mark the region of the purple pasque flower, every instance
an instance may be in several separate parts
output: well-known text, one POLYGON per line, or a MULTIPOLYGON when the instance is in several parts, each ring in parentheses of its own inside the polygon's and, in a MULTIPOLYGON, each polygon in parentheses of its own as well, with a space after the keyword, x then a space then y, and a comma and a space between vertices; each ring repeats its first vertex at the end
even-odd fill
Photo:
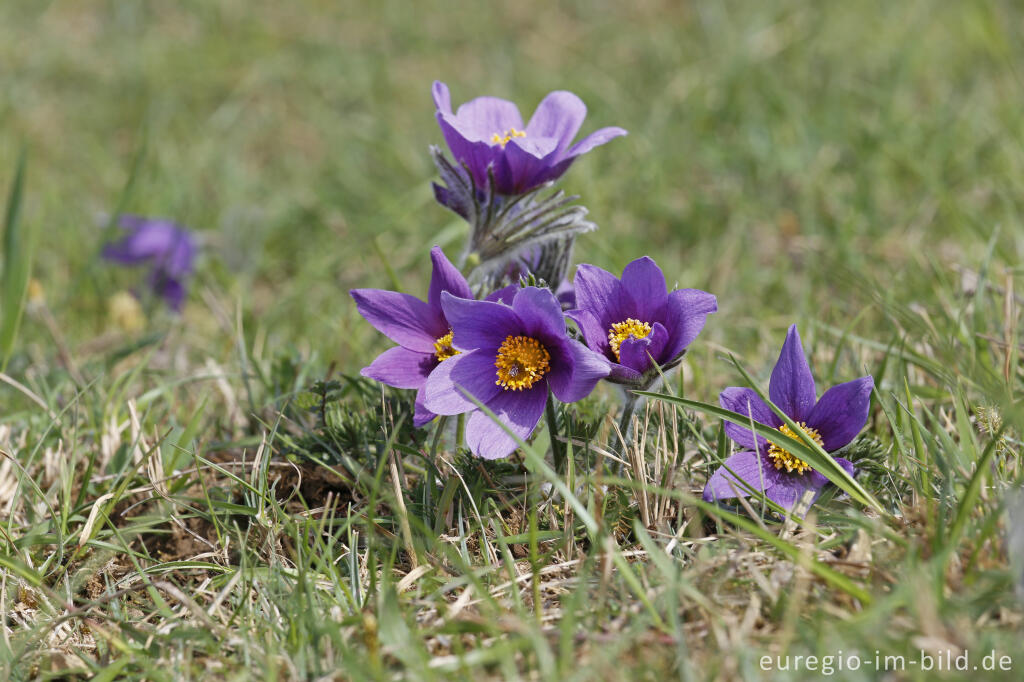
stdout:
POLYGON ((167 219, 155 219, 134 215, 120 215, 117 223, 126 233, 121 240, 105 245, 101 254, 105 259, 125 265, 149 265, 148 283, 153 292, 160 297, 175 311, 180 311, 186 294, 186 283, 193 270, 198 247, 195 239, 187 229, 167 219))
POLYGON ((465 431, 466 442, 475 455, 488 459, 504 458, 516 449, 516 441, 476 405, 469 395, 488 407, 506 427, 522 439, 528 438, 540 420, 550 391, 560 402, 569 403, 584 399, 610 370, 608 361, 568 336, 564 316, 551 290, 524 286, 515 295, 510 305, 492 302, 461 299, 449 294, 442 295, 442 306, 454 332, 454 346, 462 353, 437 367, 425 383, 425 406, 433 412, 449 415, 469 413, 465 431))
MULTIPOLYGON (((359 313, 379 331, 399 345, 382 353, 368 366, 361 370, 362 375, 393 387, 417 390, 413 423, 417 427, 422 427, 437 415, 425 408, 423 387, 428 376, 438 365, 460 353, 452 345, 452 331, 441 305, 442 292, 449 292, 457 297, 472 298, 472 293, 465 278, 446 257, 440 247, 434 246, 431 252, 433 271, 426 302, 408 294, 376 289, 353 289, 349 294, 355 299, 359 313)), ((509 297, 509 292, 503 290, 494 294, 509 297)))
POLYGON ((568 91, 555 91, 548 94, 538 106, 530 121, 525 125, 518 109, 514 103, 494 97, 479 97, 463 104, 453 113, 448 86, 436 80, 432 89, 436 110, 436 116, 447 144, 457 162, 467 166, 478 189, 488 187, 488 170, 493 170, 496 193, 503 195, 523 194, 561 176, 577 157, 619 136, 627 134, 622 128, 608 127, 597 130, 576 143, 572 144, 586 116, 586 106, 579 97, 568 91))
MULTIPOLYGON (((867 422, 873 377, 866 376, 832 387, 818 399, 815 385, 795 324, 790 329, 769 382, 769 399, 828 453, 834 453, 849 444, 867 422)), ((812 490, 816 500, 828 480, 799 458, 744 426, 727 421, 724 426, 727 436, 746 449, 731 456, 710 478, 703 493, 705 501, 749 496, 747 486, 763 493, 782 508, 791 510, 806 490, 812 490), (739 484, 737 477, 745 482, 746 486, 739 484)), ((800 439, 751 388, 729 387, 720 394, 720 403, 723 408, 744 415, 794 438, 800 439)), ((847 459, 836 457, 835 461, 853 476, 855 467, 847 459)))
POLYGON ((602 354, 612 362, 610 381, 634 387, 647 387, 659 376, 659 372, 676 366, 688 347, 704 327, 707 315, 717 311, 717 302, 714 295, 695 289, 683 289, 668 291, 663 272, 651 258, 645 256, 629 263, 623 271, 621 280, 601 268, 586 264, 579 265, 574 278, 576 307, 566 314, 576 322, 589 348, 602 354))

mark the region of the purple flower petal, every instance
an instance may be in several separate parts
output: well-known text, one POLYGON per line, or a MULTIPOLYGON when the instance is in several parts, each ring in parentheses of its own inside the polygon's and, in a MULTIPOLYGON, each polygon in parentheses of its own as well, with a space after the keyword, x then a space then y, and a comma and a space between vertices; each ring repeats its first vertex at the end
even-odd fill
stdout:
MULTIPOLYGON (((802 498, 805 491, 810 490, 814 492, 810 501, 811 505, 816 502, 829 482, 826 477, 814 470, 810 470, 802 475, 785 474, 780 476, 777 483, 766 491, 766 496, 785 509, 791 509, 802 498)), ((854 465, 844 458, 833 458, 841 466, 852 476, 855 472, 854 465)))
POLYGON ((655 322, 649 335, 643 338, 638 338, 631 336, 622 342, 620 346, 620 363, 639 372, 644 373, 653 367, 652 358, 656 364, 663 361, 661 356, 669 337, 667 330, 661 323, 655 322))
POLYGON ((602 356, 592 351, 575 340, 570 340, 566 345, 569 357, 562 366, 553 366, 548 376, 548 383, 553 394, 563 403, 571 403, 581 400, 589 395, 600 380, 608 376, 611 370, 611 364, 602 356))
POLYGON ((425 408, 438 414, 447 415, 459 414, 476 409, 478 405, 465 396, 467 392, 481 402, 488 402, 502 390, 496 383, 497 376, 493 355, 479 350, 461 354, 441 362, 428 377, 423 387, 423 403, 425 408))
POLYGON ((176 277, 180 277, 190 274, 193 270, 198 248, 194 239, 186 232, 182 231, 179 238, 168 252, 161 258, 156 259, 156 263, 166 272, 176 277))
POLYGON ((165 220, 150 220, 137 216, 120 216, 119 225, 133 231, 118 242, 106 245, 103 250, 104 257, 125 264, 137 264, 161 257, 170 251, 180 239, 178 227, 173 223, 165 220))
POLYGON ((583 336, 588 347, 600 353, 609 354, 610 350, 608 339, 608 333, 589 310, 583 310, 578 309, 569 311, 565 314, 575 322, 583 336))
POLYGON ((452 115, 451 101, 449 89, 446 84, 440 81, 434 81, 432 88, 432 93, 436 109, 440 112, 445 114, 452 115))
POLYGON ((705 315, 715 313, 718 309, 716 296, 698 289, 689 288, 687 289, 681 289, 672 291, 669 296, 675 303, 679 310, 685 311, 690 315, 705 315))
POLYGON ((513 128, 522 132, 525 128, 518 108, 514 103, 497 97, 483 96, 469 101, 461 105, 456 112, 454 119, 460 131, 471 140, 490 142, 492 136, 496 134, 503 136, 513 128))
POLYGON ((357 289, 349 291, 356 302, 359 313, 379 331, 392 340, 408 349, 424 353, 435 353, 434 341, 448 333, 448 327, 441 316, 426 303, 407 294, 376 289, 357 289))
MULTIPOLYGON (((815 491, 811 501, 812 505, 820 497, 825 487, 830 483, 828 479, 818 472, 812 469, 806 472, 801 476, 797 476, 792 478, 803 479, 802 482, 798 481, 789 483, 793 487, 801 483, 804 490, 809 489, 815 491)), ((842 467, 852 476, 855 474, 855 469, 852 463, 843 458, 834 458, 834 461, 842 467)), ((802 490, 797 490, 798 495, 797 500, 802 494, 802 490)))
POLYGON ((669 362, 685 350, 697 337, 705 325, 707 315, 717 311, 716 296, 697 289, 683 289, 671 292, 668 296, 665 309, 665 325, 670 331, 670 339, 664 354, 664 361, 669 362))
POLYGON ((791 510, 802 497, 805 491, 815 488, 810 484, 807 476, 789 474, 780 478, 779 482, 765 490, 765 496, 785 510, 791 510))
POLYGON ((414 410, 413 424, 415 428, 421 428, 434 419, 437 415, 427 409, 424 402, 425 391, 421 388, 417 393, 414 410))
MULTIPOLYGON (((514 175, 508 156, 501 147, 495 146, 494 149, 495 158, 493 166, 494 176, 494 190, 497 194, 506 195, 511 195, 527 191, 529 188, 525 186, 525 182, 514 175)), ((483 174, 486 182, 486 170, 483 174)))
POLYGON ((528 136, 512 138, 505 146, 506 157, 514 150, 516 150, 530 157, 531 160, 541 160, 546 158, 550 159, 552 154, 557 153, 557 140, 553 138, 541 137, 533 137, 528 136))
POLYGON ((534 177, 531 184, 535 187, 540 186, 546 182, 556 180, 566 173, 577 157, 575 156, 566 157, 556 161, 560 156, 559 154, 554 154, 552 160, 552 164, 534 177))
POLYGON ((557 148, 560 153, 567 149, 579 130, 586 116, 587 108, 579 97, 569 91, 555 91, 548 94, 538 106, 526 127, 527 137, 545 137, 557 140, 557 148))
MULTIPOLYGON (((542 382, 525 391, 502 391, 486 403, 502 423, 509 427, 511 431, 524 440, 530 436, 536 427, 544 411, 547 398, 546 385, 542 382)), ((517 447, 515 440, 490 417, 479 410, 474 410, 466 421, 466 443, 474 454, 485 459, 500 459, 512 453, 517 447)))
POLYGON ((543 183, 547 179, 541 180, 536 180, 550 167, 552 160, 557 153, 557 140, 550 138, 543 138, 539 139, 526 137, 527 138, 514 138, 505 145, 504 154, 504 160, 507 165, 509 175, 508 179, 517 193, 524 192, 543 183))
POLYGON ((381 353, 371 364, 361 370, 360 375, 367 377, 396 388, 409 389, 418 389, 423 386, 428 376, 438 362, 435 355, 414 351, 398 346, 381 353))
POLYGON ((521 322, 522 334, 544 341, 551 339, 564 339, 566 335, 566 325, 561 307, 551 290, 535 287, 523 287, 515 294, 512 304, 512 309, 521 322))
MULTIPOLYGON (((501 147, 492 146, 489 142, 469 140, 453 123, 451 118, 447 118, 439 113, 437 119, 446 142, 457 162, 466 166, 471 174, 478 190, 486 187, 488 182, 487 169, 496 165, 502 153, 501 147)), ((500 172, 495 167, 495 173, 500 172)))
POLYGON ((168 255, 165 261, 160 264, 161 269, 165 272, 177 278, 185 276, 189 274, 193 271, 193 265, 196 255, 196 250, 194 246, 191 242, 181 242, 168 255))
POLYGON ((185 286, 181 281, 160 270, 155 270, 148 279, 151 287, 155 294, 164 300, 167 305, 175 312, 180 312, 183 305, 186 294, 185 286))
POLYGON ((563 280, 563 282, 559 285, 555 291, 555 295, 563 309, 568 309, 576 306, 576 300, 575 289, 571 283, 567 280, 563 280))
POLYGON ((856 473, 856 469, 853 463, 848 460, 844 458, 838 457, 833 457, 834 461, 840 465, 850 476, 855 476, 856 473))
POLYGON ((645 385, 643 374, 633 369, 617 363, 613 363, 608 379, 615 383, 636 387, 641 387, 645 385))
MULTIPOLYGON (((775 428, 781 425, 781 420, 761 399, 753 389, 742 387, 730 387, 721 392, 719 399, 720 405, 725 409, 744 415, 750 415, 754 421, 775 428)), ((752 432, 747 422, 746 427, 726 421, 724 427, 727 435, 742 447, 751 448, 760 447, 768 441, 764 438, 752 432)))
POLYGON ((775 486, 779 478, 778 472, 755 452, 745 450, 732 455, 725 462, 710 478, 703 492, 703 499, 709 502, 718 500, 745 497, 750 496, 748 486, 754 490, 764 490, 775 486))
MULTIPOLYGON (((810 488, 818 491, 829 483, 829 479, 814 469, 810 469, 799 475, 790 474, 791 478, 804 479, 804 488, 810 488)), ((817 493, 814 499, 817 499, 818 495, 817 493)))
POLYGON ((816 392, 815 383, 802 347, 795 323, 788 330, 787 337, 770 379, 769 388, 769 396, 772 402, 795 421, 806 421, 816 402, 816 392))
POLYGON ((633 301, 623 290, 620 281, 604 269, 588 264, 582 264, 577 267, 574 279, 578 309, 587 310, 594 314, 595 318, 603 327, 615 322, 621 322, 633 314, 633 301))
POLYGON ((518 333, 522 326, 518 317, 510 306, 488 301, 476 301, 458 298, 446 292, 441 295, 442 308, 453 333, 453 346, 459 350, 488 349, 497 349, 509 334, 518 333))
POLYGON ((443 206, 448 208, 467 220, 469 220, 468 202, 461 200, 462 195, 451 192, 445 187, 436 183, 432 183, 432 187, 436 201, 443 206))
POLYGON ((569 149, 567 156, 571 158, 584 154, 595 148, 604 144, 617 137, 627 135, 627 131, 619 127, 605 127, 594 132, 584 138, 569 149))
POLYGON ((515 295, 520 289, 520 285, 517 283, 515 284, 511 284, 488 294, 484 300, 491 302, 500 303, 507 305, 511 305, 515 295))
POLYGON ((431 306, 440 311, 440 300, 442 291, 446 291, 457 297, 470 299, 474 298, 472 292, 465 278, 459 271, 448 259, 438 245, 431 250, 431 258, 433 266, 433 271, 429 289, 428 300, 431 306))
POLYGON ((872 376, 866 376, 833 387, 825 392, 806 418, 807 424, 818 431, 822 438, 824 449, 828 452, 833 452, 847 445, 863 428, 867 421, 871 394, 874 385, 872 376))
POLYGON ((662 309, 667 301, 667 288, 663 272, 651 258, 644 256, 629 263, 623 271, 621 279, 623 289, 628 292, 634 303, 636 313, 640 321, 651 323, 660 318, 662 309))

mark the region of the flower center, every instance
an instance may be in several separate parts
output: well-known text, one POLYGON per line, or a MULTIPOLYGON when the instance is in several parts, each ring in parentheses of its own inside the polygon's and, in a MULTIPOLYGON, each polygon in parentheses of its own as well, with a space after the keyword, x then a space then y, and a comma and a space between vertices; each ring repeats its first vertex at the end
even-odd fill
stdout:
POLYGON ((499 348, 495 363, 498 379, 495 383, 506 390, 522 390, 530 388, 550 370, 550 355, 541 343, 533 338, 525 336, 514 336, 508 335, 499 348))
MULTIPOLYGON (((769 443, 768 455, 777 470, 785 468, 787 472, 795 472, 801 474, 810 469, 810 465, 774 443, 769 443)), ((803 422, 798 422, 799 429, 823 448, 823 441, 818 431, 809 427, 803 422)), ((800 436, 784 424, 777 429, 785 435, 800 440, 800 436)))
POLYGON ((520 138, 526 136, 526 132, 518 130, 513 127, 508 129, 508 130, 504 135, 500 133, 493 133, 491 140, 492 145, 499 145, 503 148, 513 138, 520 138))
POLYGON ((625 321, 612 324, 608 334, 608 338, 611 349, 615 355, 616 359, 620 359, 620 348, 622 343, 630 337, 641 338, 645 338, 651 333, 652 329, 650 324, 633 318, 629 318, 625 321))
POLYGON ((439 362, 446 360, 462 352, 453 348, 452 344, 453 336, 453 332, 449 331, 448 333, 434 341, 435 355, 439 362))

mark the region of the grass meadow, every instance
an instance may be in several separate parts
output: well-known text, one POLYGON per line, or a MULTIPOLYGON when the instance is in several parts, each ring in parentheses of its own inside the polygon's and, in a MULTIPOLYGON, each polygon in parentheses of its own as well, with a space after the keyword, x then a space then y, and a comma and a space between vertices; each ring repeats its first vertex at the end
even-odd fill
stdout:
POLYGON ((1024 8, 1010 0, 808 3, 795 1, 423 3, 236 0, 38 2, 0 2, 0 201, 5 203, 0 281, 0 676, 6 679, 329 680, 1019 679, 1024 666, 1024 506, 1020 440, 1024 431, 1024 115, 1024 8), (714 293, 720 306, 663 392, 689 400, 649 399, 639 411, 622 470, 613 465, 620 396, 609 385, 555 414, 572 456, 566 472, 553 470, 547 429, 507 461, 475 460, 438 427, 411 428, 411 392, 380 387, 358 372, 390 343, 360 317, 347 291, 358 286, 425 292, 433 244, 457 255, 467 226, 434 202, 429 144, 443 144, 429 90, 434 79, 447 81, 459 103, 483 93, 512 99, 528 112, 549 90, 571 89, 589 105, 584 131, 615 124, 630 132, 578 162, 560 183, 586 205, 599 229, 578 239, 574 258, 618 273, 632 259, 652 255, 673 283, 714 293), (789 324, 798 323, 820 387, 872 373, 875 381, 868 425, 846 452, 879 509, 831 491, 801 520, 779 521, 758 498, 722 508, 701 502, 704 483, 730 451, 719 419, 702 408, 745 377, 764 387, 789 324), (202 253, 181 315, 145 298, 127 319, 113 302, 138 286, 140 274, 100 259, 111 217, 122 212, 171 218, 197 231, 202 253), (967 670, 937 670, 967 654, 967 670))

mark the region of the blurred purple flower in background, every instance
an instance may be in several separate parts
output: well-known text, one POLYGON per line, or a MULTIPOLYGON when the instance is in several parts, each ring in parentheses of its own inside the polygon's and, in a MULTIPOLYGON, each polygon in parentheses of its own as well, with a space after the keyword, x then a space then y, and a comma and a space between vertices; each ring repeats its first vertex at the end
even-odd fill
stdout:
MULTIPOLYGON (((816 388, 795 324, 790 329, 769 382, 769 399, 797 424, 801 430, 830 454, 848 445, 866 424, 874 378, 866 376, 832 387, 817 400, 816 388)), ((784 509, 792 509, 806 490, 813 490, 815 500, 829 480, 790 452, 751 431, 749 426, 725 422, 725 433, 734 441, 747 449, 732 455, 709 479, 703 494, 705 501, 749 496, 748 487, 760 492, 784 509)), ((800 439, 751 388, 729 387, 720 394, 720 403, 723 408, 743 415, 793 438, 800 439)), ((848 460, 836 457, 835 461, 853 476, 855 467, 848 460)))
POLYGON ((464 300, 448 294, 442 295, 442 306, 452 328, 454 345, 461 353, 432 372, 425 383, 425 403, 427 408, 439 414, 453 415, 469 412, 465 431, 466 443, 475 455, 488 459, 504 458, 516 449, 516 441, 466 396, 471 395, 490 409, 502 423, 523 440, 528 438, 539 422, 550 392, 563 403, 576 402, 586 397, 609 371, 609 362, 569 337, 561 309, 551 290, 525 286, 516 293, 510 306, 492 302, 464 300))
POLYGON ((555 91, 548 94, 539 105, 528 123, 524 125, 520 112, 514 103, 496 97, 479 97, 463 104, 453 113, 448 86, 437 80, 432 89, 437 119, 447 144, 457 163, 466 164, 478 189, 487 188, 489 168, 493 170, 496 193, 504 195, 523 194, 561 176, 577 157, 627 132, 620 127, 608 127, 597 130, 575 144, 571 144, 586 117, 587 107, 575 94, 565 91, 555 91))
POLYGON ((186 284, 193 271, 198 248, 195 238, 186 228, 166 219, 156 219, 133 215, 120 215, 117 222, 119 227, 127 233, 118 241, 108 244, 103 248, 102 255, 105 259, 124 265, 133 266, 144 265, 149 266, 148 284, 154 294, 163 299, 170 308, 176 311, 181 310, 187 291, 186 284))
POLYGON ((601 268, 586 264, 579 265, 574 278, 576 308, 566 313, 578 325, 589 348, 604 355, 613 363, 610 381, 634 387, 646 387, 659 376, 657 371, 674 367, 705 325, 707 315, 718 311, 715 295, 696 289, 668 290, 663 273, 653 260, 646 256, 629 263, 623 272, 621 280, 601 268))

